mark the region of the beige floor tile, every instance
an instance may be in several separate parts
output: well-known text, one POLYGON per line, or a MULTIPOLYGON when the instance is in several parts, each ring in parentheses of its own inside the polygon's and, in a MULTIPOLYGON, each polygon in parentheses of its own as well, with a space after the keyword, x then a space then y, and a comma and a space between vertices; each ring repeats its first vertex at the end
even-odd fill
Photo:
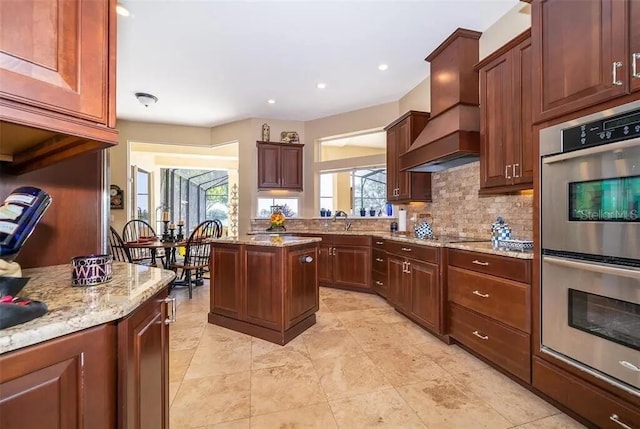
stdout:
POLYGON ((259 369, 280 366, 293 363, 310 363, 310 356, 304 343, 301 337, 297 337, 284 346, 282 346, 256 338, 252 338, 251 349, 251 365, 252 369, 259 369))
POLYGON ((472 371, 456 375, 455 379, 463 389, 467 389, 478 397, 486 402, 515 425, 519 425, 530 422, 559 413, 560 411, 528 390, 509 379, 491 367, 482 370, 472 371))
POLYGON ((451 379, 444 378, 396 388, 400 395, 416 412, 429 429, 477 429, 481 428, 494 429, 508 428, 513 425, 493 409, 472 395, 466 395, 451 379))
POLYGON ((360 294, 361 296, 353 293, 351 294, 338 295, 323 297, 324 302, 332 312, 362 310, 370 308, 385 307, 389 305, 381 298, 368 294, 360 294))
POLYGON ((183 381, 183 382, 170 409, 170 421, 172 429, 183 429, 196 428, 221 422, 250 417, 250 371, 244 372, 183 381))
POLYGON ((251 336, 215 325, 207 324, 204 328, 200 344, 201 346, 210 347, 217 347, 227 343, 250 342, 252 338, 251 336))
POLYGON ((201 429, 250 429, 250 418, 243 418, 245 419, 233 420, 235 421, 224 422, 204 427, 201 429))
POLYGON ((202 328, 208 323, 207 318, 207 314, 197 310, 192 311, 188 312, 184 312, 180 311, 182 309, 177 309, 176 323, 172 324, 170 329, 173 331, 183 329, 198 328, 202 328))
POLYGON ((251 371, 251 415, 253 416, 302 407, 327 401, 321 389, 318 377, 311 363, 303 364, 290 364, 282 366, 255 370, 251 371))
POLYGON ((445 377, 449 374, 438 365, 416 349, 408 346, 402 349, 382 349, 367 353, 371 359, 393 386, 400 386, 445 377))
POLYGON ((405 338, 408 343, 426 343, 431 344, 436 343, 446 347, 447 345, 426 330, 415 323, 414 323, 398 313, 400 318, 404 319, 392 324, 392 326, 398 333, 401 337, 405 338))
POLYGON ((330 331, 334 330, 345 329, 340 320, 336 317, 335 313, 325 312, 317 312, 316 315, 316 323, 312 326, 302 333, 302 335, 312 335, 318 332, 330 331))
POLYGON ((459 347, 455 345, 449 346, 440 342, 432 343, 414 343, 413 346, 426 355, 433 361, 439 365, 450 374, 453 375, 465 372, 480 370, 488 367, 488 365, 479 359, 459 347))
POLYGON ((319 312, 330 312, 330 310, 328 306, 324 302, 321 298, 319 301, 319 312))
POLYGON ((330 405, 339 428, 350 429, 382 428, 397 429, 426 429, 425 425, 419 419, 416 414, 393 388, 352 397, 344 400, 330 401, 330 405))
POLYGON ((253 417, 251 419, 251 429, 272 429, 276 428, 289 429, 328 429, 337 428, 332 412, 327 403, 322 403, 316 405, 285 411, 253 417))
POLYGON ((177 382, 170 382, 169 385, 169 405, 171 406, 175 398, 181 384, 181 381, 177 382))
POLYGON ((353 337, 364 350, 368 352, 384 349, 395 348, 404 348, 407 344, 404 338, 400 337, 396 331, 388 324, 380 324, 378 325, 372 325, 360 328, 349 329, 349 331, 353 337))
POLYGON ((313 361, 313 365, 320 378, 320 383, 325 394, 328 400, 334 400, 385 389, 392 387, 382 373, 365 353, 355 355, 333 357, 313 361))
POLYGON ((539 420, 522 425, 517 427, 517 429, 582 429, 586 427, 574 420, 568 416, 564 414, 558 414, 556 415, 550 416, 539 420))
POLYGON ((342 323, 347 329, 359 328, 372 326, 373 325, 394 323, 403 321, 403 317, 392 308, 369 308, 371 309, 336 312, 334 314, 342 323))
POLYGON ((318 332, 311 335, 304 335, 302 338, 312 359, 320 359, 339 356, 356 354, 362 351, 362 349, 348 331, 343 329, 341 330, 318 332))
POLYGON ((203 333, 203 328, 199 327, 189 328, 185 329, 175 330, 170 329, 169 340, 170 346, 170 350, 179 350, 194 349, 198 346, 201 337, 203 333))
POLYGON ((222 346, 218 345, 209 345, 201 344, 196 351, 184 376, 185 379, 193 379, 207 377, 222 374, 229 374, 238 372, 251 370, 251 342, 241 342, 223 343, 222 346))
POLYGON ((196 350, 194 347, 193 349, 175 350, 170 350, 169 355, 169 372, 170 382, 181 382, 188 368, 192 358, 196 350))

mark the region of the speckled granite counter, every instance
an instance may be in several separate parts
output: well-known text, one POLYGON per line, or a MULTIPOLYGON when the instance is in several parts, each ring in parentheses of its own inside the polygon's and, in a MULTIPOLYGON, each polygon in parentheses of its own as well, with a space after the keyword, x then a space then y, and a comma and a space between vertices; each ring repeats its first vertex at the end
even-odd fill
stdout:
POLYGON ((523 251, 525 252, 502 250, 493 248, 491 242, 464 242, 462 243, 449 243, 446 247, 463 250, 505 256, 522 259, 533 259, 533 251, 523 251))
POLYGON ((176 276, 173 272, 156 268, 116 262, 113 266, 113 281, 92 287, 71 287, 71 269, 69 265, 61 265, 23 270, 23 276, 31 278, 19 295, 45 302, 48 308, 48 313, 39 318, 0 331, 0 354, 113 321, 125 317, 167 285, 176 276))
POLYGON ((218 239, 214 243, 240 244, 249 245, 263 246, 284 247, 302 245, 321 241, 321 238, 311 237, 303 237, 290 235, 274 234, 269 234, 259 233, 261 234, 241 236, 237 238, 218 239))

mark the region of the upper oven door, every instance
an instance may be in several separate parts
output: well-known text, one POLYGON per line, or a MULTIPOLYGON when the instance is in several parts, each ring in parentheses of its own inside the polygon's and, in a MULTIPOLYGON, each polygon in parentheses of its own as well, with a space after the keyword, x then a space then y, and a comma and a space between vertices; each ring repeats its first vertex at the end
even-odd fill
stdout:
POLYGON ((640 259, 640 137, 631 140, 543 157, 541 161, 541 247, 545 249, 635 259, 640 259))

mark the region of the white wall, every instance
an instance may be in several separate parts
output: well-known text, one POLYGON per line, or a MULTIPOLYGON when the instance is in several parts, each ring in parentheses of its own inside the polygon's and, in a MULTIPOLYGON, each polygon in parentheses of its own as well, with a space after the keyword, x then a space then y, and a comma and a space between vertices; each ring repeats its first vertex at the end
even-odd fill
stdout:
POLYGON ((496 50, 519 34, 531 27, 531 5, 520 2, 499 19, 483 33, 480 39, 479 58, 481 60, 496 50))

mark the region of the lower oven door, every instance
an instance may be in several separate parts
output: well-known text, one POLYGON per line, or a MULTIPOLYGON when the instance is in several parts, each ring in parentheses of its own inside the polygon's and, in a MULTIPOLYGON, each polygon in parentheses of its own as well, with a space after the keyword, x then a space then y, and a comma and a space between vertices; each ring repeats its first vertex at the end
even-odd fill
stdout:
POLYGON ((613 383, 636 395, 640 395, 640 269, 614 266, 605 264, 587 263, 559 257, 542 255, 542 338, 542 350, 551 354, 560 353, 571 364, 585 370, 595 369, 594 375, 613 383))

